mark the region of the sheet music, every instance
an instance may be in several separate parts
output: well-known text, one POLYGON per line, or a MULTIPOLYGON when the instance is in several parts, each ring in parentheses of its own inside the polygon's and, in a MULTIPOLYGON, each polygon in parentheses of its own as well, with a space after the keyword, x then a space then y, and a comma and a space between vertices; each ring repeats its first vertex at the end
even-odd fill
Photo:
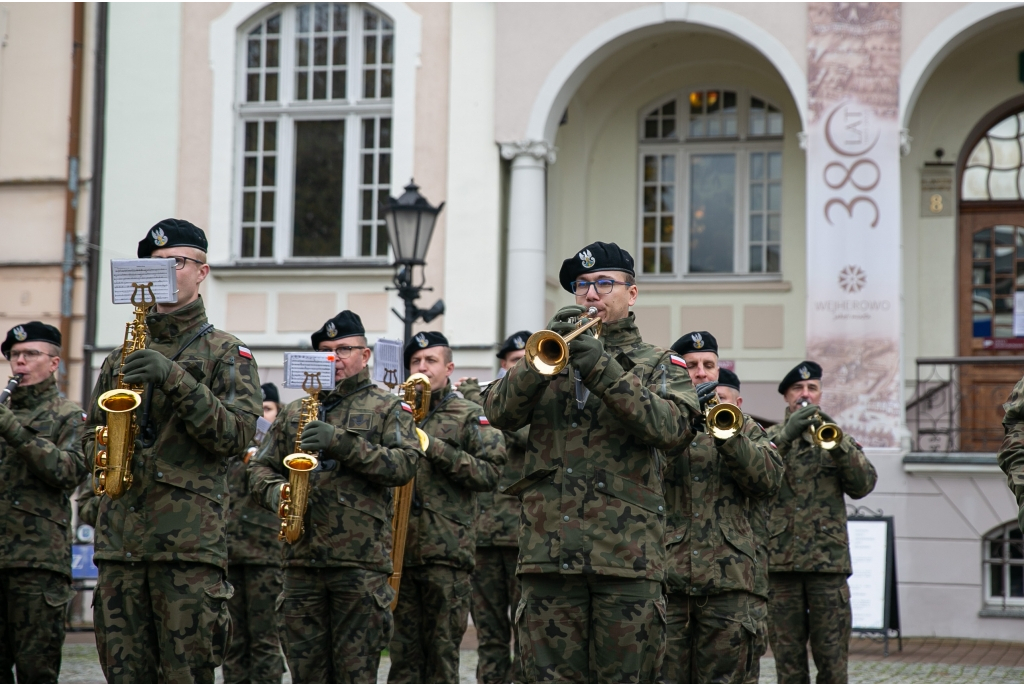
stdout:
MULTIPOLYGON (((284 387, 288 388, 301 389, 309 373, 312 379, 319 373, 319 379, 322 390, 331 390, 334 386, 334 376, 335 354, 330 352, 285 352, 284 357, 284 387)), ((316 387, 316 381, 311 381, 314 388, 316 387)))
MULTIPOLYGON (((175 262, 174 258, 152 258, 148 259, 111 259, 112 298, 113 304, 130 304, 135 284, 145 285, 152 282, 152 292, 156 303, 177 303, 177 292, 175 262)), ((147 292, 144 296, 140 293, 139 297, 149 297, 147 292)))
POLYGON ((396 386, 405 380, 403 345, 401 341, 382 338, 377 341, 374 347, 374 359, 373 380, 391 386, 396 386))

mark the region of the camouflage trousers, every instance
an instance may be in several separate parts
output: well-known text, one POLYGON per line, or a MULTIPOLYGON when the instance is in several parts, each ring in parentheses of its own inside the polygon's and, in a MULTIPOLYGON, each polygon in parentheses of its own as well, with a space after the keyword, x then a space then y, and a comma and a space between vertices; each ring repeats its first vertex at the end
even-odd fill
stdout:
POLYGON ((16 670, 17 682, 56 683, 60 672, 62 652, 65 635, 65 612, 67 603, 75 596, 66 575, 41 569, 2 569, 0 573, 0 682, 13 682, 16 670))
POLYGON ((655 682, 665 654, 666 607, 660 582, 592 575, 526 574, 521 576, 522 598, 516 612, 517 649, 521 660, 525 682, 628 683, 655 682))
POLYGON ((682 593, 672 593, 667 596, 668 611, 666 656, 661 671, 661 681, 667 683, 758 683, 760 674, 759 663, 767 648, 767 608, 765 599, 744 591, 729 591, 709 596, 695 596, 682 593))
POLYGON ((388 676, 388 683, 459 683, 459 652, 462 639, 467 627, 470 603, 471 585, 468 571, 437 564, 404 568, 395 615, 396 630, 390 646, 392 666, 388 676))
POLYGON ((476 563, 472 578, 472 594, 471 611, 478 638, 478 651, 477 682, 487 684, 518 682, 523 680, 519 660, 510 658, 512 631, 511 611, 515 611, 520 599, 520 582, 515 573, 518 555, 518 547, 477 547, 475 557, 476 563))
POLYGON ((286 656, 293 683, 376 683, 381 651, 386 648, 392 635, 394 626, 390 605, 394 595, 385 574, 358 568, 323 568, 289 567, 284 570, 283 591, 278 601, 278 610, 283 616, 286 656))
POLYGON ((145 562, 125 563, 101 561, 94 599, 94 619, 97 648, 101 667, 109 683, 197 682, 213 684, 215 667, 221 664, 230 636, 230 618, 227 604, 233 591, 220 568, 207 564, 183 562, 145 562))
POLYGON ((813 657, 818 670, 816 681, 820 683, 846 683, 848 679, 848 655, 852 626, 849 588, 844 573, 770 573, 769 632, 779 683, 810 683, 810 677, 806 643, 810 640, 813 657))
POLYGON ((274 566, 247 564, 229 565, 228 580, 234 589, 234 594, 228 603, 231 618, 232 636, 223 666, 224 683, 280 683, 284 668, 279 635, 279 621, 275 605, 282 588, 281 569, 274 566))

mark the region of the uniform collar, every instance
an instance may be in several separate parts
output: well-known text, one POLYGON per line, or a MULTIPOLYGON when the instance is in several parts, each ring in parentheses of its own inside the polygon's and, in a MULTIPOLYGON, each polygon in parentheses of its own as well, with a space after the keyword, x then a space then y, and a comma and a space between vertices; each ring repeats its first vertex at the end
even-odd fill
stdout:
POLYGON ((435 408, 438 404, 452 392, 451 387, 450 380, 445 383, 443 388, 436 390, 432 390, 431 395, 431 408, 435 408))
POLYGON ((342 397, 353 392, 368 382, 370 371, 368 367, 364 367, 363 369, 353 376, 344 379, 338 382, 332 390, 327 394, 326 401, 336 398, 342 397))
POLYGON ((605 347, 623 347, 643 341, 635 322, 635 315, 631 311, 626 317, 608 324, 602 324, 602 330, 600 336, 605 347))
POLYGON ((147 316, 146 321, 148 330, 153 342, 164 344, 173 342, 186 336, 207 322, 207 318, 203 301, 201 295, 196 301, 170 313, 159 313, 152 309, 147 316))
POLYGON ((40 383, 29 386, 18 386, 11 395, 11 406, 13 409, 30 408, 37 406, 42 401, 50 399, 58 394, 55 377, 52 375, 40 383))

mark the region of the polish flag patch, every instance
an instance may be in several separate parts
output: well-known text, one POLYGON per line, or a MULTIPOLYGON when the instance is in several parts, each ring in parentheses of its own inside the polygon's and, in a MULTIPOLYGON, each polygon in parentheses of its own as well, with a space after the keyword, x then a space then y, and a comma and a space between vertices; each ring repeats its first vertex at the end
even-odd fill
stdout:
POLYGON ((488 426, 491 424, 486 416, 479 416, 479 421, 480 425, 488 426))
POLYGON ((686 362, 680 357, 676 355, 671 355, 670 360, 672 364, 686 368, 686 362))
POLYGON ((772 441, 769 442, 769 443, 772 449, 777 449, 777 445, 772 441))
POLYGON ((243 346, 239 346, 238 351, 240 356, 249 359, 253 359, 253 356, 249 348, 243 346))
POLYGON ((404 411, 411 413, 413 413, 413 411, 411 407, 408 403, 404 402, 401 402, 401 406, 404 411))

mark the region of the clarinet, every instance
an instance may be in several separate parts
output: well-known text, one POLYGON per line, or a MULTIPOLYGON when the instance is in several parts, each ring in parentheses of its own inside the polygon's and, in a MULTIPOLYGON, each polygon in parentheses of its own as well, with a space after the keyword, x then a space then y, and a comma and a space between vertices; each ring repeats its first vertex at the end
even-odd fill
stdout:
POLYGON ((10 377, 8 384, 4 390, 0 391, 0 405, 5 404, 22 379, 22 374, 17 374, 10 377))

